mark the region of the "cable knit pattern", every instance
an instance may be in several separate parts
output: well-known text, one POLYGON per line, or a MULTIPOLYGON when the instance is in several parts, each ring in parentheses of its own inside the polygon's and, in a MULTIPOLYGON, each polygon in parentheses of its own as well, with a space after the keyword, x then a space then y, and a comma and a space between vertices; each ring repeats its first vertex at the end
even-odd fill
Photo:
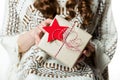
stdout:
MULTIPOLYGON (((77 64, 75 67, 71 68, 68 67, 64 65, 55 59, 47 55, 44 51, 40 50, 40 48, 36 46, 34 46, 27 52, 26 53, 18 63, 14 63, 15 65, 19 65, 14 68, 14 74, 11 74, 9 78, 9 80, 107 80, 108 76, 104 77, 101 77, 105 75, 106 75, 107 69, 108 64, 112 58, 115 52, 117 40, 117 35, 116 30, 112 16, 110 4, 110 0, 92 0, 94 1, 91 7, 93 12, 96 13, 97 19, 95 18, 93 26, 95 26, 95 32, 91 35, 93 35, 93 39, 90 41, 94 44, 95 44, 96 49, 95 56, 96 68, 93 67, 93 65, 90 65, 92 61, 88 61, 88 62, 83 61, 77 64)), ((34 8, 33 4, 34 0, 9 0, 7 16, 6 19, 9 19, 5 21, 5 26, 3 29, 3 34, 6 35, 14 35, 19 34, 25 31, 28 31, 32 29, 42 22, 42 21, 46 19, 43 16, 41 12, 34 8)), ((82 19, 76 12, 76 17, 70 21, 72 22, 77 21, 80 23, 82 22, 81 19, 82 19)), ((58 2, 60 5, 60 7, 65 8, 65 0, 58 0, 58 2)), ((16 51, 16 54, 18 56, 17 54, 17 50, 16 49, 17 45, 16 46, 12 46, 13 49, 9 49, 9 51, 15 49, 16 51)), ((66 11, 60 13, 61 16, 66 16, 66 11)), ((4 39, 5 38, 1 38, 1 44, 4 39)), ((17 37, 13 37, 16 39, 14 40, 17 40, 17 37)), ((8 46, 5 46, 5 48, 8 48, 8 46)), ((15 43, 16 45, 16 41, 15 42, 13 42, 13 44, 15 43)), ((11 55, 15 55, 15 54, 11 54, 11 55)), ((12 67, 11 71, 13 69, 12 67)), ((89 27, 88 30, 89 32, 89 27)))
MULTIPOLYGON (((100 33, 101 33, 99 38, 97 39, 95 39, 93 40, 97 46, 96 53, 96 62, 98 68, 99 66, 100 70, 101 70, 103 71, 112 58, 114 53, 115 53, 116 46, 117 40, 117 35, 116 31, 117 32, 115 27, 112 26, 116 26, 114 24, 113 17, 111 11, 111 6, 107 5, 104 7, 106 7, 104 11, 104 15, 102 17, 101 21, 101 25, 99 25, 100 29, 99 27, 100 33)), ((110 2, 106 1, 105 5, 106 4, 110 4, 110 2)))

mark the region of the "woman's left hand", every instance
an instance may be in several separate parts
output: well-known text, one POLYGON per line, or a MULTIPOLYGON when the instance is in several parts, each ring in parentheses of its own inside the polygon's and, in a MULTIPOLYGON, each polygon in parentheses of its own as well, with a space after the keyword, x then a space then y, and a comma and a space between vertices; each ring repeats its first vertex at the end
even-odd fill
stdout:
POLYGON ((90 42, 89 42, 84 50, 83 49, 82 56, 81 55, 77 62, 80 62, 84 60, 86 56, 87 57, 90 57, 95 51, 95 46, 90 42))
POLYGON ((95 52, 95 46, 90 42, 89 42, 86 47, 83 51, 83 53, 86 57, 90 57, 92 54, 93 53, 95 52))

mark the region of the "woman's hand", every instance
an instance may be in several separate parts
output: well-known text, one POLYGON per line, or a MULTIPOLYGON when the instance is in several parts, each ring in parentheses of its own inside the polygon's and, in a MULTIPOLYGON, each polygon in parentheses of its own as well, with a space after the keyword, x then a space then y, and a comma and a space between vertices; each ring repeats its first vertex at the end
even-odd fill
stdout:
POLYGON ((34 30, 35 42, 35 43, 37 46, 39 42, 45 32, 46 31, 42 28, 45 26, 51 25, 49 24, 53 21, 50 19, 48 19, 46 20, 42 22, 40 22, 42 23, 38 25, 34 30))
POLYGON ((46 19, 46 20, 40 23, 40 25, 39 25, 33 29, 27 32, 25 32, 25 33, 20 35, 18 39, 18 45, 20 54, 21 53, 23 53, 30 49, 32 46, 36 44, 37 46, 39 42, 44 32, 46 32, 41 28, 48 25, 53 21, 50 19, 46 19))
POLYGON ((84 57, 90 57, 92 54, 93 53, 95 52, 95 46, 91 43, 89 42, 84 50, 83 49, 82 55, 78 60, 78 62, 80 62, 86 58, 84 57))
POLYGON ((86 57, 90 57, 92 54, 93 53, 95 52, 95 46, 93 44, 89 42, 86 47, 83 51, 83 53, 86 57))

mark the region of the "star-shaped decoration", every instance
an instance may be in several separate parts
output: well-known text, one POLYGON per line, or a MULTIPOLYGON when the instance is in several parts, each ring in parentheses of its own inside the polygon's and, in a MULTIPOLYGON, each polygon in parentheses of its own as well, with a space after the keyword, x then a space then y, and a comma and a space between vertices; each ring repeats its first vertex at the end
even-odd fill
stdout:
POLYGON ((42 28, 49 33, 48 40, 48 42, 55 41, 53 40, 58 40, 62 41, 63 39, 63 35, 65 31, 66 31, 68 27, 66 26, 61 26, 59 25, 57 20, 55 18, 51 26, 46 26, 42 28))

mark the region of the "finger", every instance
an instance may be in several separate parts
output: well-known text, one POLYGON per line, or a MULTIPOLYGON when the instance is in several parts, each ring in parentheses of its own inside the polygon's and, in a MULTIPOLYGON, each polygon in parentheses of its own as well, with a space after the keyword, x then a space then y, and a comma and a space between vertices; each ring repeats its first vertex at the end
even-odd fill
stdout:
POLYGON ((86 57, 90 57, 91 56, 91 52, 88 50, 84 50, 83 53, 86 57))
POLYGON ((49 25, 50 25, 50 24, 52 21, 52 19, 46 19, 45 21, 41 22, 41 24, 43 27, 49 25))
POLYGON ((92 44, 88 44, 86 47, 86 49, 92 52, 96 51, 95 50, 95 46, 92 44))
POLYGON ((88 48, 88 49, 91 53, 95 52, 95 47, 91 46, 86 47, 88 48))
POLYGON ((85 58, 84 54, 83 56, 82 54, 78 60, 77 59, 77 63, 78 63, 84 60, 85 58))
POLYGON ((86 54, 87 50, 83 50, 83 52, 81 53, 86 54))
POLYGON ((45 21, 41 22, 42 23, 37 26, 37 27, 45 33, 46 31, 42 28, 48 25, 52 22, 52 19, 46 19, 45 21))
POLYGON ((51 19, 47 19, 46 21, 45 19, 45 23, 48 25, 54 20, 51 19))
POLYGON ((40 26, 41 24, 40 28, 41 27, 47 26, 47 24, 44 20, 43 22, 41 22, 40 26))
POLYGON ((37 27, 41 33, 41 30, 44 34, 46 31, 42 28, 43 26, 44 25, 38 25, 37 27), (41 27, 41 26, 42 26, 42 27, 41 27))

